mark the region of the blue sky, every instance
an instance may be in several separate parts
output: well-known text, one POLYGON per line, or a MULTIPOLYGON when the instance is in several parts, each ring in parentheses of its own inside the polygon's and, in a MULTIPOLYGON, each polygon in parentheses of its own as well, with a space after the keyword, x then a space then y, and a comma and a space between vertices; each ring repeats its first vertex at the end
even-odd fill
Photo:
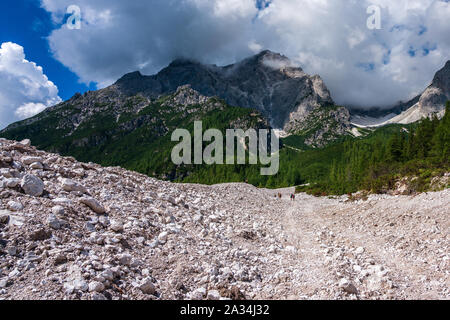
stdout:
POLYGON ((211 64, 224 65, 236 62, 264 49, 269 49, 287 56, 307 73, 321 75, 336 104, 359 107, 388 107, 411 98, 424 90, 430 83, 434 75, 450 58, 450 5, 448 0, 358 0, 349 5, 347 0, 133 0, 2 0, 0 7, 0 129, 12 122, 29 117, 56 103, 69 98, 75 94, 108 86, 126 73, 138 70, 143 74, 154 74, 177 58, 188 58, 211 64), (77 5, 81 11, 81 30, 70 30, 65 24, 67 7, 77 5), (372 30, 367 24, 369 6, 374 5, 380 8, 381 29, 372 30))
POLYGON ((45 73, 52 82, 58 87, 59 95, 63 100, 67 100, 77 92, 83 92, 97 89, 93 83, 89 87, 85 84, 79 82, 79 77, 72 72, 60 62, 54 59, 48 44, 47 38, 53 30, 61 26, 52 22, 50 13, 40 7, 40 1, 36 0, 10 0, 1 2, 0 19, 0 44, 6 42, 12 42, 24 47, 25 51, 26 59, 34 62, 38 65, 43 67, 45 73))

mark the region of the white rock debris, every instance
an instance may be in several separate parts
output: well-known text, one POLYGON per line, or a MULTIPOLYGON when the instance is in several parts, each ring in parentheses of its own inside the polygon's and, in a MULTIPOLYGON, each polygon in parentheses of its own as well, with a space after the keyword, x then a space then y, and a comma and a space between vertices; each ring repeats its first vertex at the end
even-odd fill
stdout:
POLYGON ((208 299, 215 300, 238 299, 449 299, 449 234, 450 190, 411 196, 372 195, 365 201, 348 202, 348 197, 318 198, 299 193, 294 203, 288 200, 292 189, 278 190, 258 189, 250 185, 235 183, 212 186, 168 183, 116 167, 105 168, 91 163, 80 163, 71 158, 36 150, 28 141, 17 142, 0 139, 0 299, 74 299, 111 300, 134 299, 208 299), (284 195, 281 200, 274 197, 279 191, 284 195))

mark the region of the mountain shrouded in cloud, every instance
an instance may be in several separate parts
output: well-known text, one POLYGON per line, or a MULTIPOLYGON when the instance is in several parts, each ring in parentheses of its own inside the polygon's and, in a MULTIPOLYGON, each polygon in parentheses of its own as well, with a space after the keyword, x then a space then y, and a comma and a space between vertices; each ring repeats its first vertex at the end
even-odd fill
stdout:
POLYGON ((36 65, 36 64, 25 59, 24 48, 17 44, 9 42, 1 43, 0 55, 0 128, 5 127, 8 123, 30 117, 40 112, 46 108, 60 102, 61 100, 58 95, 58 88, 47 77, 43 72, 42 67, 36 65))
POLYGON ((152 1, 84 0, 42 0, 42 7, 51 13, 55 22, 65 22, 67 6, 74 4, 80 6, 82 21, 80 30, 71 30, 64 25, 52 32, 48 39, 54 56, 78 75, 84 83, 96 82, 100 88, 107 86, 128 72, 138 70, 145 74, 154 74, 173 60, 180 57, 192 59, 205 63, 224 65, 238 61, 262 49, 268 49, 285 54, 310 74, 319 74, 328 86, 335 101, 341 104, 357 106, 388 106, 415 96, 431 83, 434 73, 449 59, 450 2, 438 0, 401 0, 393 2, 385 0, 353 1, 276 0, 268 1, 242 0, 156 0, 152 1), (381 30, 371 30, 367 29, 367 8, 371 5, 378 5, 381 9, 381 30))

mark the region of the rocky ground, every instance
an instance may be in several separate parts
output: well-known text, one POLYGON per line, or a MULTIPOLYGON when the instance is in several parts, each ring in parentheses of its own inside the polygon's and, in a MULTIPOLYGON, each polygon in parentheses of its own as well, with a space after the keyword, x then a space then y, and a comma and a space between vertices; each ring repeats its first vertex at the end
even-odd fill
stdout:
POLYGON ((413 196, 370 195, 367 200, 349 201, 346 196, 337 198, 317 198, 303 194, 297 195, 295 203, 289 200, 290 189, 280 190, 284 195, 281 200, 274 198, 276 191, 258 189, 245 184, 228 184, 213 186, 174 184, 157 180, 118 168, 103 168, 99 165, 78 163, 74 159, 38 151, 27 141, 17 142, 0 139, 0 299, 318 299, 449 299, 449 234, 450 190, 413 196))

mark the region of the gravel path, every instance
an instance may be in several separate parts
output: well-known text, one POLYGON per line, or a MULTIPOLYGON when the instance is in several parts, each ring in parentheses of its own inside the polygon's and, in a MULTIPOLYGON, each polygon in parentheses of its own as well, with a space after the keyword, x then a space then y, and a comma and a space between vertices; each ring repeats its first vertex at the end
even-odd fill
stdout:
POLYGON ((318 297, 325 297, 344 298, 339 290, 330 290, 333 284, 352 283, 359 293, 352 297, 365 298, 428 299, 449 299, 449 237, 450 189, 441 192, 422 194, 413 197, 371 195, 367 201, 351 202, 343 202, 344 197, 339 199, 317 198, 304 194, 298 195, 294 203, 289 201, 289 208, 278 218, 286 231, 288 245, 294 246, 300 253, 298 268, 304 270, 304 286, 319 292, 318 297))

